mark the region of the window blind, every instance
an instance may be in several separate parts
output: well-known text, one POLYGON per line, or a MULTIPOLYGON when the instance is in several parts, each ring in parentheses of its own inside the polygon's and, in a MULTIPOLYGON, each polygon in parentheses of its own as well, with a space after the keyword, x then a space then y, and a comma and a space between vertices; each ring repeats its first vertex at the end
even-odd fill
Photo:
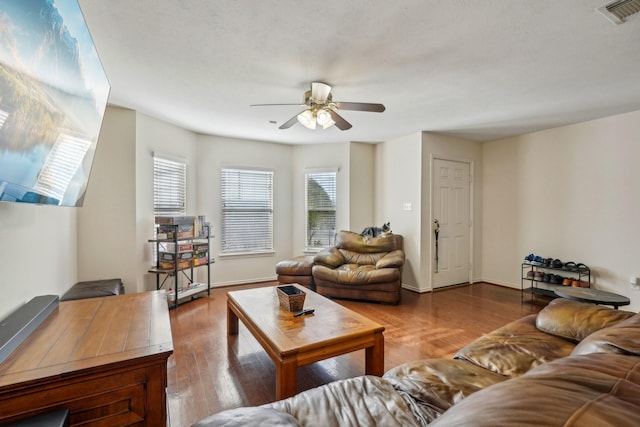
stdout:
POLYGON ((187 166, 185 162, 176 161, 160 157, 154 156, 154 215, 166 216, 173 215, 186 215, 186 182, 187 166))
POLYGON ((336 232, 336 172, 309 172, 305 174, 306 224, 306 249, 313 251, 321 249, 325 247, 333 245, 336 232))
POLYGON ((264 253, 273 251, 273 171, 225 168, 221 170, 221 248, 222 254, 264 253))

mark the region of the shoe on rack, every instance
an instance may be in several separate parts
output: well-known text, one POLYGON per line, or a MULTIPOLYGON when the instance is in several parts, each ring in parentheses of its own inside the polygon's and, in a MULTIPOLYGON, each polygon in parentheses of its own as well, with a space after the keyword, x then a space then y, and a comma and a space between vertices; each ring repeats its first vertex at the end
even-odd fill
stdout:
POLYGON ((551 263, 551 267, 559 269, 563 267, 563 262, 559 259, 553 259, 551 263))
POLYGON ((550 283, 553 284, 561 284, 563 280, 564 279, 560 276, 555 274, 552 274, 550 278, 550 283))
POLYGON ((571 271, 575 271, 577 267, 575 262, 571 261, 566 263, 565 263, 563 267, 561 267, 565 270, 571 271))
POLYGON ((571 286, 573 280, 570 278, 564 278, 562 282, 562 285, 567 286, 571 286))
POLYGON ((589 267, 582 263, 578 263, 576 266, 576 269, 581 272, 585 272, 589 271, 589 267))
POLYGON ((542 282, 544 278, 544 273, 540 271, 535 271, 534 274, 534 279, 542 282))

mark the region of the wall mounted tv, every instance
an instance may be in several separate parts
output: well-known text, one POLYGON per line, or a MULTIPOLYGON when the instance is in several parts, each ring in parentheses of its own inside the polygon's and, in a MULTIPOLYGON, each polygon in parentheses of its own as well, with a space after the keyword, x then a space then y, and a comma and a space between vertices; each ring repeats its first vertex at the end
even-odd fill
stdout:
POLYGON ((69 206, 82 206, 110 89, 109 84, 96 51, 77 0, 0 0, 0 201, 69 206))

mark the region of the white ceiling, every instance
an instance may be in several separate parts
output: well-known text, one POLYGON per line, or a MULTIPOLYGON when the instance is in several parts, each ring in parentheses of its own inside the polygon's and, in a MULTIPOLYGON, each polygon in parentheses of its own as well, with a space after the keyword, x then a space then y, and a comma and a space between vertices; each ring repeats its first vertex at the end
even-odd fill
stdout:
POLYGON ((380 142, 418 131, 432 131, 478 141, 486 141, 640 109, 640 13, 621 25, 614 25, 595 10, 607 0, 327 0, 317 1, 295 0, 79 0, 112 88, 109 101, 200 133, 294 144, 349 141, 380 142), (250 107, 258 103, 299 103, 313 80, 332 84, 334 101, 384 103, 385 113, 342 111, 341 115, 354 125, 351 130, 309 130, 298 124, 285 131, 277 128, 303 109, 296 106, 250 107))

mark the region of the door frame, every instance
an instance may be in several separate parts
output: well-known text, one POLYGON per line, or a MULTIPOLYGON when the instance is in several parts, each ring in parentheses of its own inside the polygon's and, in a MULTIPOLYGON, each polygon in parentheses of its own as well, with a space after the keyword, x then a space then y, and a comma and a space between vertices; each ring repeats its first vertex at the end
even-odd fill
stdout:
POLYGON ((434 226, 434 187, 434 164, 436 160, 440 160, 469 164, 469 234, 468 261, 469 265, 468 276, 468 280, 469 284, 473 284, 474 270, 473 255, 474 257, 474 228, 475 226, 473 212, 474 214, 474 201, 475 197, 474 192, 475 177, 474 172, 474 161, 469 159, 462 159, 443 156, 439 156, 430 154, 430 189, 429 200, 430 204, 429 223, 429 253, 430 287, 432 291, 434 290, 435 262, 435 249, 434 226))

